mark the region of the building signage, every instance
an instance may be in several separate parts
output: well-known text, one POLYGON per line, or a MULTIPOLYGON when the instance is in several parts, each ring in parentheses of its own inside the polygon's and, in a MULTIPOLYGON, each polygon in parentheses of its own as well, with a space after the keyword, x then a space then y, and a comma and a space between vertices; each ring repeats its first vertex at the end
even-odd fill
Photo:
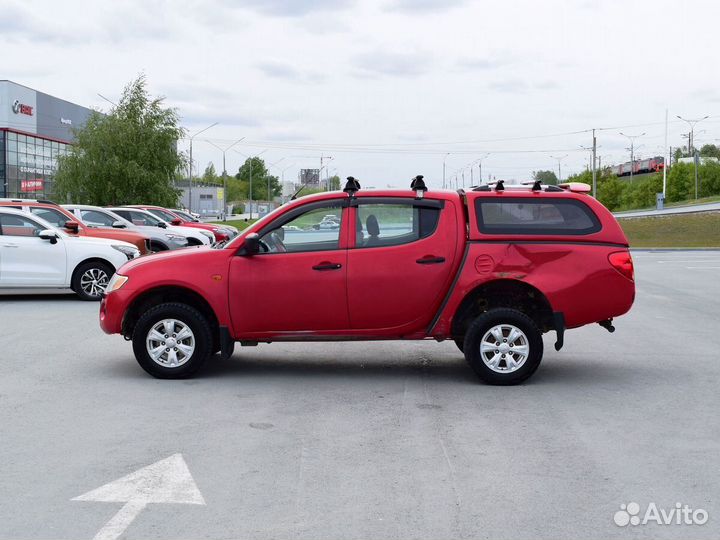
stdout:
POLYGON ((19 100, 15 100, 12 105, 12 109, 15 114, 22 114, 30 116, 33 116, 33 111, 34 107, 26 104, 21 103, 19 100))
POLYGON ((28 192, 38 192, 44 190, 44 179, 34 179, 32 180, 21 180, 21 192, 27 193, 28 192))
POLYGON ((72 125, 72 120, 67 118, 62 118, 61 116, 60 121, 61 123, 67 125, 72 125))

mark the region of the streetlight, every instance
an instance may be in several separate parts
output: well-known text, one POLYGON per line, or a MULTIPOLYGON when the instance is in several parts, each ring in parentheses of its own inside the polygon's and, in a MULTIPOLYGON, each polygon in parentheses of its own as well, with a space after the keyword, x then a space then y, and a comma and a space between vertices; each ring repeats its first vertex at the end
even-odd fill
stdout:
POLYGON ((193 180, 192 176, 193 158, 193 145, 192 145, 194 137, 204 132, 219 124, 216 122, 197 132, 189 138, 190 142, 189 155, 189 175, 188 208, 191 213, 192 211, 192 188, 193 180))
POLYGON ((698 197, 699 180, 698 173, 699 157, 698 159, 697 151, 694 146, 694 128, 696 124, 710 117, 707 115, 698 119, 686 119, 678 115, 677 118, 684 121, 690 125, 690 132, 688 142, 688 147, 689 153, 692 152, 694 156, 695 184, 695 199, 699 198, 698 197))
POLYGON ((447 188, 446 187, 446 160, 449 155, 451 155, 451 153, 446 153, 443 159, 443 189, 447 188))
POLYGON ((549 156, 553 159, 556 159, 558 162, 558 183, 562 183, 561 166, 561 161, 567 157, 568 157, 568 154, 558 157, 554 156, 549 156))
MULTIPOLYGON (((268 178, 267 184, 268 202, 270 201, 271 195, 270 183, 270 179, 268 178)), ((268 167, 273 167, 285 159, 284 157, 278 160, 272 164, 268 165, 268 167)))
POLYGON ((223 221, 227 220, 226 219, 227 209, 227 185, 226 162, 226 152, 246 138, 242 137, 223 150, 219 145, 207 140, 207 142, 221 151, 223 156, 223 221))
POLYGON ((631 144, 630 149, 631 154, 630 167, 630 182, 632 183, 633 179, 634 161, 634 151, 635 147, 634 144, 634 140, 646 134, 644 131, 642 134, 636 135, 627 135, 621 132, 620 134, 629 139, 631 144))
POLYGON ((479 163, 479 184, 482 184, 482 161, 491 155, 491 153, 487 153, 476 161, 479 163))

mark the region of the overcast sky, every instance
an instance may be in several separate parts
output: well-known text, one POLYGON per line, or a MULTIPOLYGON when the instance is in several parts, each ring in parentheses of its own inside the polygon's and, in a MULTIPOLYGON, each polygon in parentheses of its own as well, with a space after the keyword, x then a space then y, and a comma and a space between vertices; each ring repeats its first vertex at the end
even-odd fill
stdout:
MULTIPOLYGON (((168 104, 177 108, 190 134, 218 121, 219 125, 197 137, 192 150, 201 170, 212 160, 221 171, 221 153, 206 140, 225 146, 244 136, 237 148, 245 155, 265 151, 262 157, 291 179, 300 167, 319 167, 319 155, 333 156, 329 171, 359 177, 365 186, 405 185, 419 172, 439 187, 446 157, 448 178, 484 154, 483 177, 527 180, 535 169, 557 169, 557 157, 565 156, 562 175, 584 169, 590 155, 579 147, 593 143, 587 129, 611 128, 598 132, 599 153, 605 163, 627 159, 627 140, 618 133, 647 134, 637 140, 640 156, 663 155, 665 109, 670 110, 669 144, 678 146, 687 127, 674 116, 711 117, 696 128, 697 144, 720 140, 720 71, 717 65, 720 7, 715 1, 608 1, 336 0, 261 0, 76 2, 2 0, 0 15, 0 77, 84 105, 106 110, 108 106, 97 94, 116 100, 125 84, 143 71, 147 76, 151 93, 166 96, 168 104)), ((244 157, 230 150, 227 169, 234 173, 244 157)))

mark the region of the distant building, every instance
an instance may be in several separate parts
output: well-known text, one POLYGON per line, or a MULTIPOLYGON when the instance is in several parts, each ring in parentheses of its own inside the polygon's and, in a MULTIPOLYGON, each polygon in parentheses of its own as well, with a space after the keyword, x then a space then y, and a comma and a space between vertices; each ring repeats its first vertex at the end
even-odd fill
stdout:
POLYGON ((301 169, 299 177, 299 183, 308 187, 314 188, 318 188, 320 184, 320 169, 301 169))
POLYGON ((53 182, 59 156, 65 155, 74 140, 73 129, 84 125, 92 110, 7 80, 0 80, 0 197, 27 198, 51 198, 53 193, 53 182))
POLYGON ((181 191, 181 197, 180 202, 183 207, 203 216, 219 216, 223 213, 224 197, 224 192, 223 187, 192 184, 192 200, 190 197, 190 190, 186 181, 184 184, 178 184, 177 186, 181 191))

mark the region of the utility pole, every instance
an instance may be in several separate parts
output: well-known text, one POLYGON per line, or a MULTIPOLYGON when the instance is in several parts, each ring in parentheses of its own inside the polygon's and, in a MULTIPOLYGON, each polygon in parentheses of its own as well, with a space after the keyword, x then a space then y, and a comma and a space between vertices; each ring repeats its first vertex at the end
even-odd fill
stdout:
POLYGON ((479 165, 479 185, 482 184, 482 161, 491 155, 491 153, 486 153, 485 155, 478 159, 479 165))
MULTIPOLYGON (((320 166, 318 178, 319 185, 323 184, 322 183, 323 160, 326 159, 330 160, 335 159, 331 156, 325 156, 321 154, 320 159, 320 166)), ((325 191, 329 191, 328 187, 329 180, 326 179, 325 186, 325 191)))
POLYGON ((188 201, 188 208, 191 213, 192 211, 192 192, 193 178, 192 174, 193 162, 193 139, 198 135, 204 132, 217 125, 218 125, 218 121, 209 126, 197 132, 189 138, 190 142, 189 151, 189 178, 188 201))
POLYGON ((549 156, 553 159, 556 159, 558 162, 558 183, 562 183, 561 165, 561 161, 565 158, 569 156, 566 154, 567 155, 557 157, 555 156, 549 156))
MULTIPOLYGON (((668 110, 666 107, 665 122, 664 154, 667 158, 668 152, 668 110)), ((663 192, 662 190, 663 197, 663 201, 666 197, 667 177, 667 166, 663 163, 663 192)))
POLYGON ((222 152, 223 160, 223 221, 226 221, 227 207, 227 183, 226 160, 226 152, 246 138, 242 137, 231 144, 231 145, 224 149, 211 141, 207 141, 213 146, 217 148, 222 152))
POLYGON ((596 162, 597 142, 595 132, 595 127, 592 131, 594 136, 592 137, 593 141, 592 152, 592 181, 593 197, 597 199, 597 179, 596 162))
POLYGON ((442 186, 444 190, 446 187, 446 160, 450 153, 446 153, 443 160, 443 182, 442 186))
POLYGON ((638 135, 627 135, 621 132, 620 134, 629 139, 631 144, 630 149, 631 154, 630 169, 630 182, 633 183, 634 161, 634 141, 635 139, 645 135, 646 133, 644 132, 638 135))
POLYGON ((694 147, 694 128, 696 124, 710 117, 707 115, 698 119, 687 119, 677 115, 677 118, 686 122, 690 127, 690 131, 688 141, 688 147, 689 155, 694 155, 695 181, 695 199, 699 198, 698 197, 699 175, 698 174, 699 164, 699 156, 697 151, 694 147))

